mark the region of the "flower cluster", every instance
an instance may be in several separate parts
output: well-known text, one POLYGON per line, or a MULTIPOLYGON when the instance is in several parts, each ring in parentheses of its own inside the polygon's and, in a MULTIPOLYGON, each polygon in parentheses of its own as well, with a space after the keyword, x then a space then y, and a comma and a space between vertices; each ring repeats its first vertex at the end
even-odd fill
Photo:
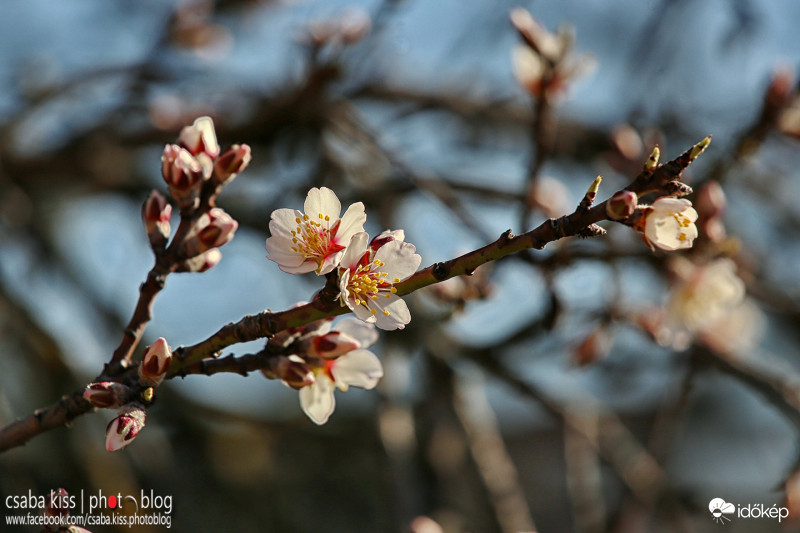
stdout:
POLYGON ((334 389, 345 391, 351 386, 359 387, 368 390, 374 388, 383 374, 382 366, 376 355, 366 349, 377 341, 378 334, 373 325, 349 318, 341 320, 333 329, 331 319, 321 320, 293 330, 286 330, 272 337, 270 343, 277 346, 282 355, 271 356, 268 367, 262 370, 265 376, 272 379, 279 379, 288 386, 299 390, 300 404, 306 415, 317 424, 324 424, 333 412, 335 407, 334 389))
MULTIPOLYGON (((191 225, 177 246, 181 262, 177 267, 177 271, 202 272, 216 265, 222 257, 218 248, 232 239, 239 224, 221 209, 213 207, 213 200, 224 185, 229 183, 248 166, 251 159, 250 146, 236 144, 222 152, 218 143, 213 122, 210 117, 199 117, 191 126, 183 127, 176 144, 166 144, 162 156, 162 175, 168 187, 170 195, 178 205, 182 219, 191 221, 191 225)), ((164 250, 170 235, 170 222, 172 207, 160 193, 153 191, 143 207, 142 216, 151 246, 157 254, 164 250)))
POLYGON ((279 209, 272 213, 270 224, 271 236, 265 241, 269 259, 277 263, 284 272, 295 274, 314 272, 318 275, 326 275, 338 290, 337 301, 352 311, 359 320, 345 319, 333 330, 329 320, 318 321, 296 330, 286 330, 274 335, 270 341, 273 347, 278 346, 278 354, 271 357, 269 367, 263 371, 267 377, 281 379, 286 385, 300 390, 300 401, 304 412, 317 424, 325 423, 335 408, 334 389, 346 390, 350 385, 372 390, 384 373, 378 357, 365 349, 377 341, 376 327, 386 330, 403 329, 410 321, 410 313, 406 304, 397 294, 396 284, 411 276, 419 267, 421 260, 414 246, 406 242, 403 230, 388 230, 371 239, 364 229, 366 214, 362 203, 351 204, 341 216, 341 203, 333 191, 324 187, 309 190, 303 210, 279 209))
POLYGON ((334 274, 338 276, 339 300, 342 305, 351 309, 359 319, 386 330, 401 329, 410 322, 410 314, 407 306, 396 294, 395 284, 412 275, 420 265, 421 259, 413 245, 404 241, 404 232, 400 230, 383 232, 371 241, 363 228, 366 218, 362 202, 352 204, 340 218, 341 204, 333 191, 324 187, 310 189, 305 202, 304 212, 290 209, 278 209, 272 213, 270 225, 271 236, 265 241, 269 259, 276 262, 285 273, 300 274, 313 271, 318 275, 334 274))

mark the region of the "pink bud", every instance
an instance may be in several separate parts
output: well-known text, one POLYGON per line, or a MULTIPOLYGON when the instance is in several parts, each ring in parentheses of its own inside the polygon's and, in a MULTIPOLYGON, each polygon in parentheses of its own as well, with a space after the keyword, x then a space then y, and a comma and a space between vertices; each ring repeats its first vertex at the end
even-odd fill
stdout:
POLYGON ((204 167, 188 151, 176 145, 166 145, 162 157, 162 175, 169 188, 170 193, 182 210, 192 209, 198 206, 200 191, 204 178, 204 167))
POLYGON ((106 429, 106 447, 107 451, 111 452, 119 450, 129 445, 145 425, 145 412, 143 406, 136 404, 129 404, 119 411, 118 416, 109 423, 106 429))
POLYGON ((279 379, 288 386, 295 389, 300 389, 304 387, 315 383, 315 377, 308 364, 301 358, 295 355, 288 356, 279 356, 271 358, 270 362, 270 366, 262 371, 265 376, 271 379, 279 379))
POLYGON ((184 252, 186 257, 191 258, 213 248, 219 247, 230 241, 233 237, 235 232, 238 227, 238 223, 223 210, 219 208, 213 208, 199 217, 194 227, 190 232, 184 244, 184 252))
POLYGON ((218 144, 213 121, 209 116, 196 118, 192 126, 187 126, 182 129, 178 139, 178 144, 186 149, 193 155, 204 153, 214 160, 219 155, 220 149, 218 144))
POLYGON ((323 335, 315 336, 305 339, 302 344, 302 348, 306 354, 312 357, 317 357, 325 359, 334 359, 351 351, 360 347, 360 343, 354 338, 344 333, 337 331, 332 331, 323 335))
POLYGON ((125 385, 115 382, 98 382, 89 384, 84 391, 83 397, 94 406, 100 408, 116 408, 128 402, 133 395, 133 391, 125 385))
POLYGON ((609 219, 614 220, 623 220, 631 216, 634 212, 637 206, 638 200, 637 194, 631 191, 624 190, 618 192, 607 201, 606 206, 606 213, 609 219))
POLYGON ((149 240, 153 249, 157 251, 163 250, 170 234, 170 222, 172 211, 172 206, 167 202, 166 198, 157 191, 153 190, 145 202, 142 209, 142 217, 149 240))
POLYGON ((212 268, 218 264, 222 257, 220 250, 216 248, 213 248, 196 256, 182 262, 176 272, 194 272, 199 273, 204 272, 212 268))
POLYGON ((235 144, 224 151, 214 163, 214 173, 218 181, 223 185, 229 182, 248 166, 252 157, 249 146, 245 144, 235 144))
POLYGON ((138 370, 140 384, 147 387, 156 386, 162 382, 171 363, 172 354, 166 341, 163 337, 158 339, 146 350, 138 370))

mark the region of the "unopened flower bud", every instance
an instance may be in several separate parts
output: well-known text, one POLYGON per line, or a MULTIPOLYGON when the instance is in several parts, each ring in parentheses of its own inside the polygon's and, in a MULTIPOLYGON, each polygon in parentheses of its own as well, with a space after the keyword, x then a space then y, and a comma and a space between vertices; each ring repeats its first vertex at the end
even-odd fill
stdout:
POLYGON ((232 146, 220 155, 214 163, 214 174, 219 183, 224 185, 233 180, 237 174, 243 171, 248 165, 251 160, 251 150, 249 146, 245 144, 241 145, 236 144, 232 146))
POLYGON ((145 425, 145 412, 144 407, 139 404, 129 404, 119 411, 119 415, 109 423, 106 429, 106 447, 107 451, 111 452, 119 450, 129 445, 145 425))
POLYGON ((624 190, 618 192, 607 201, 606 206, 606 213, 609 219, 614 220, 623 220, 631 216, 635 211, 638 201, 637 194, 631 191, 624 190))
POLYGON ((52 490, 46 499, 43 514, 46 516, 55 518, 57 522, 63 523, 70 513, 69 496, 68 492, 63 487, 55 490, 52 490))
POLYGON ((204 272, 212 268, 218 264, 222 257, 221 251, 217 248, 213 248, 194 257, 184 260, 178 267, 177 272, 190 272, 199 273, 204 272))
POLYGON ((142 216, 149 241, 153 250, 158 251, 163 250, 166 244, 170 234, 170 222, 172 211, 172 206, 167 202, 166 198, 157 191, 153 190, 145 202, 142 209, 142 216))
POLYGON ((162 382, 171 363, 172 355, 171 351, 164 337, 157 339, 145 352, 142 362, 138 368, 139 380, 140 384, 150 387, 158 385, 162 382))
POLYGON ((315 383, 315 377, 308 364, 301 357, 294 355, 273 357, 270 361, 270 366, 261 372, 268 378, 273 379, 279 379, 286 385, 295 389, 300 389, 304 387, 315 383))
POLYGON ((215 131, 213 120, 207 116, 196 118, 192 126, 187 126, 182 129, 178 139, 178 144, 186 149, 193 155, 204 153, 211 158, 214 159, 219 155, 220 151, 215 131))
POLYGON ((115 382, 98 382, 89 384, 83 392, 83 397, 94 406, 100 408, 117 408, 129 401, 132 396, 133 392, 128 386, 115 382))
POLYGON ((219 247, 230 241, 233 237, 235 232, 238 227, 238 223, 224 211, 219 208, 212 208, 200 217, 184 243, 184 253, 187 258, 191 258, 213 248, 219 247))
POLYGON ((345 333, 338 331, 332 331, 323 335, 313 336, 302 341, 302 348, 307 355, 326 359, 334 359, 351 351, 360 347, 360 343, 353 337, 345 333))
POLYGON ((176 145, 166 145, 162 157, 162 175, 169 188, 171 195, 178 204, 181 210, 196 208, 199 202, 200 189, 204 180, 204 170, 202 165, 186 150, 176 145))

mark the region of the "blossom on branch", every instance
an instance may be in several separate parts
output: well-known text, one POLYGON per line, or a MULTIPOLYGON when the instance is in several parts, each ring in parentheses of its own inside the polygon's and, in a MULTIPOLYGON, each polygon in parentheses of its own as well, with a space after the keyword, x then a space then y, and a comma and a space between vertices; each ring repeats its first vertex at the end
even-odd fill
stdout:
POLYGON ((142 216, 149 242, 154 250, 160 250, 165 247, 171 231, 170 222, 172 211, 172 207, 167 201, 165 197, 157 191, 153 190, 148 198, 145 202, 142 209, 142 216))
POLYGON ((363 202, 352 203, 340 219, 341 204, 333 190, 324 187, 310 189, 305 201, 304 208, 305 213, 291 209, 277 209, 272 214, 269 226, 271 235, 266 242, 269 259, 277 263, 282 271, 293 274, 299 274, 315 271, 317 275, 327 274, 337 267, 351 238, 356 234, 363 231, 363 225, 366 220, 363 202))
POLYGON ((344 319, 336 326, 336 332, 350 340, 355 348, 333 359, 310 358, 308 364, 314 375, 314 382, 301 388, 299 392, 301 406, 306 415, 318 425, 325 424, 335 408, 334 390, 347 391, 350 385, 368 390, 373 389, 383 375, 382 365, 374 353, 365 349, 375 343, 378 336, 373 326, 353 319, 344 319))
POLYGON ((414 246, 395 237, 375 250, 369 246, 369 236, 363 232, 353 237, 342 258, 339 270, 340 303, 351 309, 359 319, 369 323, 374 323, 378 328, 386 330, 403 329, 410 321, 410 313, 406 304, 396 293, 395 284, 412 275, 420 265, 421 259, 414 246))
POLYGON ((690 248, 698 235, 698 230, 695 224, 698 215, 689 200, 670 197, 658 198, 651 206, 643 208, 643 216, 638 223, 637 229, 643 231, 646 241, 651 248, 655 246, 667 251, 690 248))

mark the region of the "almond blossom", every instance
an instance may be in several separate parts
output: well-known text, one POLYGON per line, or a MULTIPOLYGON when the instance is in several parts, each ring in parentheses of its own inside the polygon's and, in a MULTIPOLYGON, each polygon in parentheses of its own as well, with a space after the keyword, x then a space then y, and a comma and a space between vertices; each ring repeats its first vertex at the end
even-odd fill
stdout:
POLYGON ((410 321, 410 313, 404 301, 396 295, 397 290, 393 285, 415 273, 421 262, 421 257, 415 253, 416 247, 402 240, 402 232, 384 232, 375 239, 378 243, 387 238, 392 239, 376 248, 369 246, 369 236, 363 232, 354 235, 342 258, 339 271, 340 302, 351 309, 359 319, 369 323, 374 323, 378 328, 386 330, 403 329, 410 321))
POLYGON ((294 274, 300 274, 314 271, 318 275, 327 274, 337 267, 351 238, 356 234, 363 231, 363 225, 366 220, 363 202, 352 203, 340 219, 341 205, 335 193, 326 187, 310 189, 305 201, 304 208, 305 213, 291 209, 277 209, 272 214, 269 226, 271 235, 266 242, 269 259, 277 263, 282 271, 294 274))
POLYGON ((653 245, 667 251, 690 248, 698 235, 698 231, 695 222, 698 216, 690 201, 671 197, 663 197, 655 201, 645 212, 643 219, 645 241, 652 247, 653 245))
POLYGON ((306 415, 318 425, 325 424, 335 409, 334 390, 347 391, 350 385, 368 390, 373 389, 383 375, 383 368, 378 358, 372 352, 365 349, 377 341, 378 335, 373 326, 354 319, 343 319, 334 330, 349 341, 355 348, 333 359, 310 358, 307 364, 314 376, 313 382, 299 389, 300 404, 306 415))

